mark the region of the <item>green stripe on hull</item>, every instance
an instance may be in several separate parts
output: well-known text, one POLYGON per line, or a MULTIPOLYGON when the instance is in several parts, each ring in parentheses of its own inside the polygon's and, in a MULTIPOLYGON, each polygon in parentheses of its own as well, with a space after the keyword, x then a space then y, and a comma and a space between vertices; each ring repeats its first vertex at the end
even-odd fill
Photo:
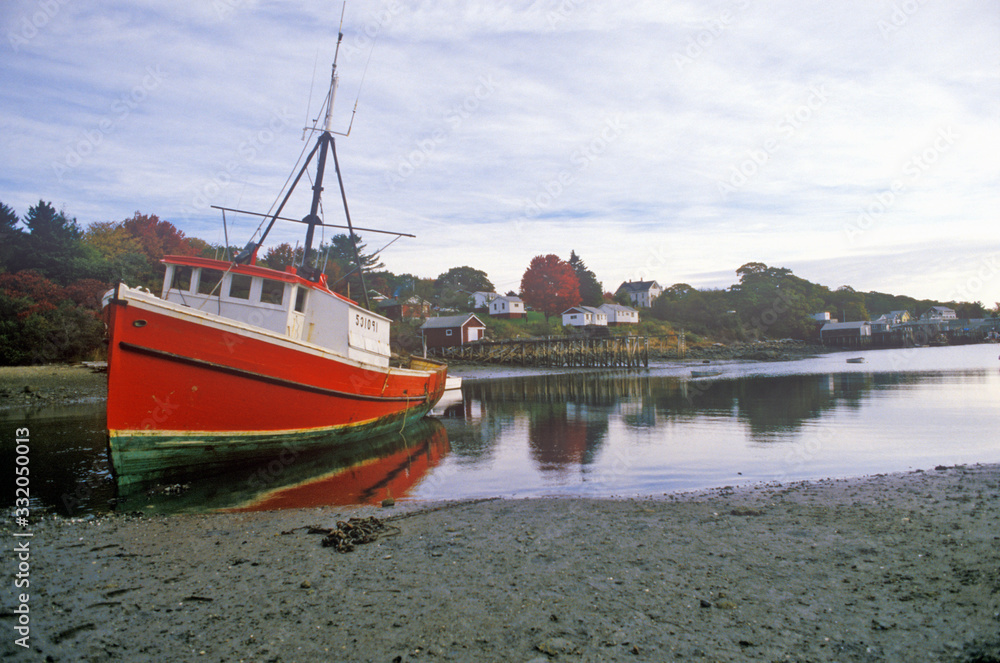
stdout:
POLYGON ((113 432, 109 435, 109 452, 118 484, 122 485, 159 480, 186 474, 203 473, 231 469, 241 463, 264 461, 291 453, 295 454, 354 443, 396 431, 401 431, 426 415, 430 407, 420 406, 395 415, 364 423, 306 431, 254 433, 248 432, 235 433, 131 434, 127 431, 113 432))

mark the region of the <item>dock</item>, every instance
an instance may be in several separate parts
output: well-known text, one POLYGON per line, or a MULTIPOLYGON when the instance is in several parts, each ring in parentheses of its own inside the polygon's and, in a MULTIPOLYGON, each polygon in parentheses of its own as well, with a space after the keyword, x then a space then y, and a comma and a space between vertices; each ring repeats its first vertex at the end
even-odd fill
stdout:
POLYGON ((649 367, 649 339, 645 337, 629 336, 600 338, 517 339, 468 343, 460 346, 432 348, 430 354, 445 359, 455 359, 479 363, 550 367, 615 368, 628 368, 649 367))

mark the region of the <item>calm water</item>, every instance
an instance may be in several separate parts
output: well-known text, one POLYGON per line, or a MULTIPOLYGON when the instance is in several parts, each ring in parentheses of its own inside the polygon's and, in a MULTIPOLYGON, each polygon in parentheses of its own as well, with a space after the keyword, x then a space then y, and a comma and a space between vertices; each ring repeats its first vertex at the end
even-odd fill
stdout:
MULTIPOLYGON (((119 493, 105 460, 102 405, 96 404, 22 412, 0 412, 2 431, 31 427, 32 500, 69 514, 109 510, 179 512, 219 509, 262 509, 329 504, 374 504, 389 495, 398 500, 445 500, 492 496, 522 497, 548 495, 641 496, 726 485, 830 477, 847 477, 965 463, 1000 462, 1000 345, 974 346, 871 351, 776 363, 719 362, 709 366, 666 364, 640 371, 579 372, 508 377, 475 377, 517 371, 484 369, 466 377, 461 399, 438 408, 439 417, 405 433, 372 440, 365 448, 299 457, 252 467, 238 467, 224 477, 178 478, 178 486, 152 486, 119 493), (692 378, 691 369, 720 371, 715 377, 692 378), (863 364, 846 364, 848 356, 866 358, 863 364)), ((14 451, 5 431, 2 466, 12 467, 14 451)))

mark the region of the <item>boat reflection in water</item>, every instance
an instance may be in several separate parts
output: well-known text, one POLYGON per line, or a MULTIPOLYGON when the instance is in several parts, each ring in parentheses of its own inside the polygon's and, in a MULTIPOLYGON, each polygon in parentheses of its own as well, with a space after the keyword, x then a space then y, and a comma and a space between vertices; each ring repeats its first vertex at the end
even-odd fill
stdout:
POLYGON ((222 474, 174 476, 169 483, 130 483, 128 477, 118 480, 117 510, 126 512, 139 511, 146 513, 200 513, 218 511, 257 511, 326 506, 376 505, 388 497, 405 500, 410 492, 450 451, 445 427, 436 419, 428 417, 407 425, 403 431, 383 435, 363 442, 332 448, 319 452, 297 450, 293 440, 270 462, 259 464, 247 464, 222 474))

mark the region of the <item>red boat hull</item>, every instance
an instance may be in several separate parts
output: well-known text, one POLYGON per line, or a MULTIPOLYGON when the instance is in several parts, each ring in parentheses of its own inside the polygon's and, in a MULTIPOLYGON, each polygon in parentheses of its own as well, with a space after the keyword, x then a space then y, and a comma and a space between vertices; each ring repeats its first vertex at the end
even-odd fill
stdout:
POLYGON ((425 415, 445 390, 446 367, 426 365, 422 370, 370 366, 276 334, 218 317, 166 304, 151 296, 114 296, 105 307, 109 333, 108 431, 112 463, 119 478, 146 480, 179 471, 202 470, 211 465, 225 466, 243 459, 260 459, 281 450, 281 444, 294 436, 297 445, 314 439, 327 446, 332 438, 344 443, 382 433, 425 415))

